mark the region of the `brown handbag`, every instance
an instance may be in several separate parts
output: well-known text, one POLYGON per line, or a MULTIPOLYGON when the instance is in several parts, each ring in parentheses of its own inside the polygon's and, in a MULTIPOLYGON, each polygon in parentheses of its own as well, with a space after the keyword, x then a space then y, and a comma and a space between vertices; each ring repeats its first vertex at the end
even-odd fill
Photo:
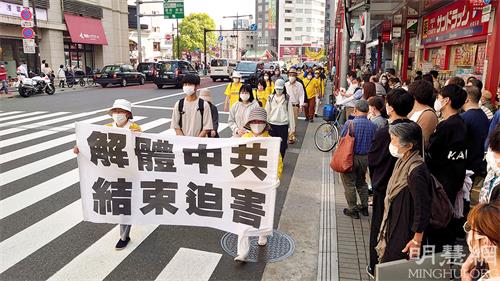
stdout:
POLYGON ((345 136, 341 138, 335 151, 333 151, 330 166, 334 171, 341 173, 347 173, 351 172, 353 167, 354 149, 355 138, 354 133, 354 125, 352 120, 348 128, 345 136), (353 136, 350 135, 351 130, 353 132, 353 136))

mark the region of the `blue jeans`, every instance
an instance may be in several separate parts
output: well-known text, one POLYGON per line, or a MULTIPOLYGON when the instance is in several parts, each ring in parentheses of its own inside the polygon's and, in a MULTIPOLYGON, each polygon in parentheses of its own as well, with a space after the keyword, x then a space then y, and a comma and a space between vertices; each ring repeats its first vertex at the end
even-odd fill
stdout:
POLYGON ((8 85, 6 80, 2 80, 2 88, 5 94, 8 94, 8 85))

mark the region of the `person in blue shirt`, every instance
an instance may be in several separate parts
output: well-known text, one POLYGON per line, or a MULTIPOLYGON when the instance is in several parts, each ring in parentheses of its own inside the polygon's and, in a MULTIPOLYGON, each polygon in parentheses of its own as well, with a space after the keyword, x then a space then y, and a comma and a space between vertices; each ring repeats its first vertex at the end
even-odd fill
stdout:
POLYGON ((344 214, 358 220, 360 211, 363 216, 368 216, 368 186, 366 182, 366 175, 368 164, 368 153, 377 128, 367 117, 369 109, 368 101, 364 100, 359 100, 355 102, 354 115, 354 119, 347 121, 342 128, 341 135, 346 136, 348 129, 355 139, 354 148, 353 170, 348 173, 341 173, 340 175, 344 186, 346 199, 348 207, 343 210, 344 214), (357 200, 356 191, 359 196, 361 201, 361 206, 357 206, 357 200))
MULTIPOLYGON (((490 136, 495 129, 498 123, 499 125, 500 123, 500 110, 497 110, 492 119, 490 122, 490 124, 488 132, 488 136, 490 136)), ((486 151, 489 145, 489 137, 488 137, 485 142, 484 149, 485 147, 485 151, 486 151)))

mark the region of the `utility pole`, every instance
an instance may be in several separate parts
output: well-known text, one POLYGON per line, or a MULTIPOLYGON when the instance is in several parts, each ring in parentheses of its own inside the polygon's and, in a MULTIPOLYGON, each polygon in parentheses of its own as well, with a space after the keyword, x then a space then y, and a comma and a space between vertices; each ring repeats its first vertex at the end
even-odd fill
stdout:
POLYGON ((141 34, 140 14, 140 7, 141 1, 137 0, 136 1, 136 17, 137 25, 136 29, 137 35, 137 46, 138 50, 137 63, 138 64, 142 62, 142 53, 141 34))
POLYGON ((180 51, 180 42, 179 27, 179 23, 177 18, 176 20, 176 24, 177 40, 177 59, 181 60, 180 51))
POLYGON ((37 21, 36 11, 35 0, 31 0, 31 4, 33 8, 33 19, 35 35, 35 61, 34 68, 35 66, 34 72, 37 74, 39 74, 41 68, 39 67, 41 62, 40 56, 39 41, 38 33, 39 31, 37 21))
MULTIPOLYGON (((240 28, 240 23, 239 19, 241 18, 248 17, 249 19, 253 19, 253 15, 239 15, 237 12, 236 16, 225 16, 222 18, 236 18, 237 25, 236 26, 237 44, 236 48, 237 50, 237 54, 236 58, 238 61, 240 57, 239 44, 239 34, 238 32, 240 28)), ((234 29, 234 24, 233 26, 233 31, 234 29)))

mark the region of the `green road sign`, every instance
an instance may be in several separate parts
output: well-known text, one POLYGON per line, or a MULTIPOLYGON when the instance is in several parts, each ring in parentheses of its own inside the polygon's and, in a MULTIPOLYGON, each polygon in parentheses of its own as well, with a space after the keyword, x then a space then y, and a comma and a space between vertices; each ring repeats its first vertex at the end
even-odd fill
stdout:
POLYGON ((167 19, 180 19, 184 18, 184 0, 164 0, 164 18, 167 19))

